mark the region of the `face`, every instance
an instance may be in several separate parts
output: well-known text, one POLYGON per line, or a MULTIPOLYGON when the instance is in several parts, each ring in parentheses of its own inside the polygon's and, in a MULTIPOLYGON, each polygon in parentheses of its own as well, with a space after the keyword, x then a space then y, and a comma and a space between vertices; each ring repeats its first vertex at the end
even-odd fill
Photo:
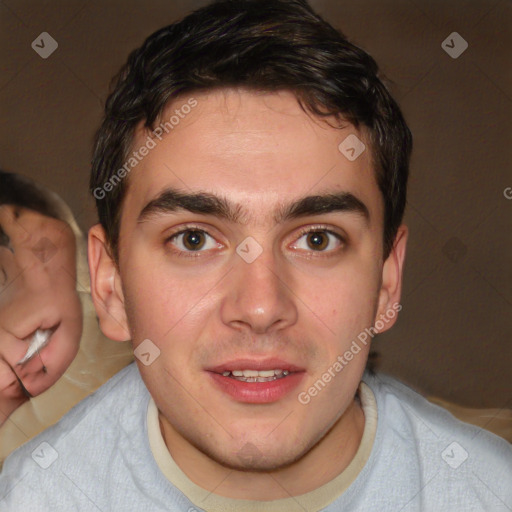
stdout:
POLYGON ((75 237, 72 231, 66 223, 29 210, 4 204, 0 209, 0 225, 5 234, 4 245, 0 246, 0 391, 3 402, 38 395, 54 384, 67 368, 77 353, 82 329, 82 313, 80 301, 76 291, 75 237), (47 343, 32 355, 28 351, 30 342, 37 330, 48 330, 49 337, 47 343))
MULTIPOLYGON (((197 104, 182 119, 149 151, 131 173, 121 219, 119 271, 102 271, 103 249, 92 249, 89 256, 94 275, 104 275, 104 292, 96 290, 95 302, 102 300, 111 313, 100 316, 105 334, 122 339, 111 318, 117 315, 117 324, 127 323, 135 350, 139 345, 152 364, 137 363, 142 376, 161 413, 162 430, 170 437, 179 437, 219 463, 232 468, 259 469, 280 468, 301 458, 324 437, 352 404, 365 366, 370 344, 360 346, 360 351, 305 404, 304 394, 335 364, 361 332, 370 327, 400 293, 395 259, 387 272, 382 260, 383 202, 376 182, 368 148, 352 162, 337 147, 351 134, 366 140, 351 124, 337 129, 304 113, 293 94, 226 90, 192 95, 197 104)), ((190 98, 176 101, 163 117, 165 121, 190 98)), ((139 129, 134 148, 145 145, 148 134, 139 129)))

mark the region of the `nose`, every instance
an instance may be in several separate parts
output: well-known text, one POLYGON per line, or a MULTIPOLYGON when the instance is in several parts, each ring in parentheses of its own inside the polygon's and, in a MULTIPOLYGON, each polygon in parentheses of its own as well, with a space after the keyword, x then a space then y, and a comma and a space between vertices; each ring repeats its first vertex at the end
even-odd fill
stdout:
POLYGON ((248 263, 241 258, 236 261, 233 270, 227 275, 226 288, 226 293, 221 305, 221 313, 222 321, 227 325, 238 330, 248 329, 257 334, 265 334, 275 330, 281 330, 297 322, 298 313, 295 295, 293 293, 291 278, 285 271, 285 262, 277 262, 270 252, 265 250, 255 261, 248 263))

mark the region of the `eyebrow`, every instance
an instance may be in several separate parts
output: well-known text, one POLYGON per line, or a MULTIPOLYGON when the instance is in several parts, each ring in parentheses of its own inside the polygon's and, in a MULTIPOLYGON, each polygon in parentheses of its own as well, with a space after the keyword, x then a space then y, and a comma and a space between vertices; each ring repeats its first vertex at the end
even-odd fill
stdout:
MULTIPOLYGON (((206 192, 185 193, 172 188, 167 188, 144 206, 137 219, 137 223, 142 223, 154 216, 169 214, 183 210, 198 214, 211 215, 224 219, 233 223, 245 223, 248 215, 243 209, 242 205, 230 202, 227 198, 206 192)), ((275 212, 273 217, 276 224, 303 217, 338 212, 352 213, 360 216, 368 224, 370 216, 367 206, 351 192, 342 192, 305 196, 290 203, 279 206, 275 212)))

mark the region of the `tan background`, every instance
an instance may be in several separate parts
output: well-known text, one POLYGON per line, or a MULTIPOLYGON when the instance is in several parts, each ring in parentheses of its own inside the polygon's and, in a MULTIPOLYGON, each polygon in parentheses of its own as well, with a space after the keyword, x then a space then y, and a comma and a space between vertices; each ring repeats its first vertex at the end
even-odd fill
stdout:
MULTIPOLYGON (((381 355, 380 367, 425 393, 475 407, 512 407, 512 261, 512 200, 505 199, 504 190, 512 185, 511 158, 512 68, 511 49, 512 3, 507 0, 385 0, 311 0, 313 6, 352 40, 373 55, 393 84, 392 91, 401 105, 415 139, 406 221, 411 230, 402 303, 404 307, 397 325, 374 344, 381 355), (440 45, 455 30, 470 44, 460 58, 452 59, 440 45)), ((94 204, 87 192, 92 137, 99 123, 110 80, 132 50, 150 33, 206 2, 182 0, 125 1, 0 0, 0 103, 2 108, 0 167, 31 176, 59 193, 71 206, 80 226, 86 231, 96 220, 94 204), (58 49, 47 59, 40 58, 30 45, 43 30, 58 41, 58 49)))

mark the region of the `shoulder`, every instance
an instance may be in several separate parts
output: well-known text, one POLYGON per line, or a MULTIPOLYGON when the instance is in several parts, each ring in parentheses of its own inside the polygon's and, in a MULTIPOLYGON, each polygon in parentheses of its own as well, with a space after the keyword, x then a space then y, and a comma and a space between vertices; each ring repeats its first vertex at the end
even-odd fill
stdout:
POLYGON ((82 469, 90 477, 106 466, 105 460, 113 460, 115 456, 114 452, 124 436, 140 435, 140 431, 144 428, 144 414, 136 414, 150 398, 136 366, 133 362, 113 377, 92 394, 80 402, 57 423, 23 445, 6 458, 0 474, 0 505, 5 502, 1 498, 12 500, 18 505, 25 501, 27 505, 33 503, 34 496, 40 495, 51 496, 53 486, 68 486, 72 483, 61 478, 57 485, 58 476, 62 476, 64 467, 68 466, 82 469))
POLYGON ((461 439, 474 439, 476 446, 480 446, 484 449, 496 446, 504 447, 506 452, 512 449, 512 445, 502 438, 482 428, 460 421, 445 409, 428 401, 425 397, 405 384, 388 375, 382 374, 372 375, 365 373, 363 381, 370 386, 376 398, 379 412, 389 419, 389 426, 398 432, 409 433, 413 432, 418 433, 424 429, 430 430, 433 435, 440 438, 456 435, 461 439), (400 418, 403 421, 392 421, 400 418), (405 424, 403 420, 408 420, 405 424))
POLYGON ((419 479, 425 486, 423 494, 445 495, 446 500, 451 493, 458 500, 494 506, 512 505, 512 445, 505 440, 484 429, 458 420, 448 411, 432 403, 411 388, 391 377, 383 374, 371 375, 366 372, 362 380, 373 390, 377 402, 378 418, 378 430, 381 443, 397 464, 401 459, 409 468, 422 475, 419 479))

